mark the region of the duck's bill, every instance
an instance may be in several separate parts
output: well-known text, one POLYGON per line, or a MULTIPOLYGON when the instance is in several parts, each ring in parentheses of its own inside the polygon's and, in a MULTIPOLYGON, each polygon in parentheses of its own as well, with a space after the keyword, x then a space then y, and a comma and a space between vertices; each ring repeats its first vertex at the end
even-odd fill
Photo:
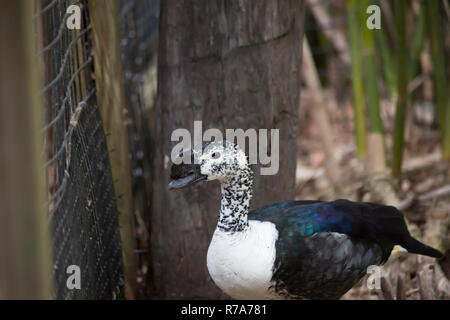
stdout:
POLYGON ((171 190, 172 189, 178 189, 183 188, 196 183, 200 181, 204 180, 208 177, 207 176, 194 174, 192 174, 185 177, 172 180, 167 187, 171 190))

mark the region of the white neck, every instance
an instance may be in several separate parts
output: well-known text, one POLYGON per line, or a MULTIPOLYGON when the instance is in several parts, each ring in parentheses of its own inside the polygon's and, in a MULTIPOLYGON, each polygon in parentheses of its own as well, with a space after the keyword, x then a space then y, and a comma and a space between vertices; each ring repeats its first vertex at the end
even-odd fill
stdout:
POLYGON ((220 212, 217 227, 219 230, 227 232, 240 232, 246 230, 248 226, 248 215, 253 189, 253 171, 249 168, 240 171, 239 175, 235 176, 228 181, 221 184, 222 196, 220 212))

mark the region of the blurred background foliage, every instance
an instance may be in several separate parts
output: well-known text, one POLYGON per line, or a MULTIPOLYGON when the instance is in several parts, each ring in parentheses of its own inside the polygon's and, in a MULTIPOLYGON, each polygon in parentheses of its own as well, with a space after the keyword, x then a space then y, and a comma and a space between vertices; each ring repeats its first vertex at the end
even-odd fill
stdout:
POLYGON ((448 253, 438 269, 432 262, 400 255, 399 259, 392 259, 383 269, 385 275, 380 292, 369 292, 364 285, 350 291, 345 298, 394 298, 423 299, 440 296, 449 299, 448 282, 450 267, 448 256, 449 244, 450 178, 449 163, 450 103, 448 91, 450 44, 450 13, 448 1, 425 1, 415 0, 379 1, 363 0, 331 1, 307 0, 305 39, 309 44, 313 58, 312 64, 320 78, 321 87, 311 87, 307 78, 311 78, 304 49, 303 66, 304 86, 301 91, 299 152, 297 172, 298 199, 318 198, 330 200, 337 197, 350 198, 357 201, 371 201, 394 205, 403 210, 412 231, 448 253), (366 27, 367 20, 375 13, 366 9, 371 5, 376 5, 380 12, 381 28, 372 30, 366 27), (320 121, 316 108, 323 108, 326 119, 320 121), (331 144, 332 152, 327 151, 331 144))

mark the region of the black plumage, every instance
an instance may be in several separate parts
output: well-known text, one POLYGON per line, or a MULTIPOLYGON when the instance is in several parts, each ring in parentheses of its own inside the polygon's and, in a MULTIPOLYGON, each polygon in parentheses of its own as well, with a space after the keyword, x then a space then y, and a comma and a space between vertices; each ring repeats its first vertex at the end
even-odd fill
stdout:
POLYGON ((410 252, 437 257, 442 257, 440 252, 413 239, 408 231, 402 213, 393 207, 369 203, 353 202, 346 200, 337 200, 332 202, 312 201, 288 201, 264 207, 249 213, 249 220, 268 221, 274 223, 279 233, 276 245, 277 254, 274 266, 273 280, 275 284, 274 289, 279 293, 285 293, 288 298, 329 299, 335 299, 340 297, 357 283, 366 272, 369 266, 382 264, 388 259, 394 245, 399 244, 410 252))

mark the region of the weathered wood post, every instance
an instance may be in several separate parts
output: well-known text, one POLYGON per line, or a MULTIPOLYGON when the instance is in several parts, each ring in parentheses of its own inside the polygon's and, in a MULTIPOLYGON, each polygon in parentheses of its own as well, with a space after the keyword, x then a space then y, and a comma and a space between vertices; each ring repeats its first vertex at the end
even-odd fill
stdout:
POLYGON ((118 16, 118 5, 116 0, 90 0, 89 5, 89 12, 92 25, 95 72, 95 80, 97 92, 97 99, 104 127, 105 133, 109 134, 107 138, 107 144, 110 151, 110 160, 115 191, 118 196, 117 205, 119 213, 119 221, 122 243, 124 270, 126 285, 125 297, 130 299, 135 298, 136 284, 137 257, 134 251, 136 246, 135 227, 133 208, 127 131, 125 123, 125 103, 122 78, 122 70, 119 40, 119 31, 117 22, 118 16))
POLYGON ((37 61, 35 55, 35 33, 33 17, 33 7, 28 0, 0 1, 0 38, 4 44, 0 52, 0 227, 0 299, 45 299, 51 297, 51 270, 50 266, 51 254, 49 237, 50 231, 47 224, 47 210, 45 204, 45 174, 43 154, 43 136, 42 132, 44 111, 42 99, 38 95, 39 82, 37 61))

